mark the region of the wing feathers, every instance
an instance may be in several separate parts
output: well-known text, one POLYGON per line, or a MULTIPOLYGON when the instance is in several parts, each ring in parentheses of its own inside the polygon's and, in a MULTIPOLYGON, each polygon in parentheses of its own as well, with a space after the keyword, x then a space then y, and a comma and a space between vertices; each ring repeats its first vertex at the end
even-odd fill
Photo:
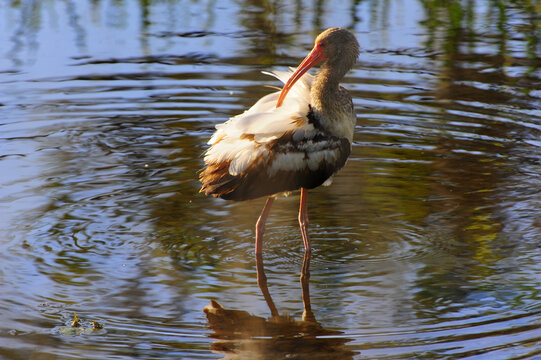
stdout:
MULTIPOLYGON (((209 141, 210 147, 205 154, 206 167, 200 175, 200 180, 203 184, 201 191, 224 199, 243 200, 295 190, 301 187, 312 188, 322 184, 344 165, 351 148, 349 140, 333 136, 316 127, 313 119, 309 118, 311 111, 309 104, 312 76, 305 74, 294 86, 281 107, 275 108, 279 93, 273 93, 265 96, 247 111, 230 119, 224 123, 216 126, 217 130, 209 141)), ((292 72, 276 72, 271 74, 285 83, 292 72)))

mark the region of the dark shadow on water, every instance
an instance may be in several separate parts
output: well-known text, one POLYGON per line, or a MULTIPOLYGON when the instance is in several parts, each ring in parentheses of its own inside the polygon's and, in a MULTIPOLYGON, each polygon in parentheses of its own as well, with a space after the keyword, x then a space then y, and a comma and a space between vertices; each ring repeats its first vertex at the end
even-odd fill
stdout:
POLYGON ((211 344, 211 350, 226 354, 228 359, 274 359, 283 358, 306 359, 351 359, 358 353, 349 349, 346 344, 353 340, 341 336, 342 332, 334 330, 326 329, 317 321, 311 307, 309 286, 310 272, 310 254, 305 253, 300 280, 302 289, 304 309, 302 319, 297 321, 286 314, 280 316, 268 288, 262 256, 256 256, 257 274, 257 282, 272 315, 267 319, 263 317, 252 315, 243 310, 229 310, 213 299, 203 310, 207 317, 210 328, 214 333, 210 336, 218 340, 211 344))

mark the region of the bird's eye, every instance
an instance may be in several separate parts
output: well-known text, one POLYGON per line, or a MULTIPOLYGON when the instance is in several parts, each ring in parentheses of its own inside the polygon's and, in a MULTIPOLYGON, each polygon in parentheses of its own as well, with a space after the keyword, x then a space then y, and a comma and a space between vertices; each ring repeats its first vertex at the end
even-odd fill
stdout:
POLYGON ((327 44, 324 42, 320 42, 318 45, 321 47, 325 47, 327 44))

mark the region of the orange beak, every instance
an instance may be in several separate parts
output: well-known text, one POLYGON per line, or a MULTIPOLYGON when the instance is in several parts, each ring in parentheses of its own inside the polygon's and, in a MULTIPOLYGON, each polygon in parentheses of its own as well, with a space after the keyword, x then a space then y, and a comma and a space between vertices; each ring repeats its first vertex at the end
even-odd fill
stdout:
POLYGON ((277 102, 276 107, 280 107, 289 91, 293 86, 308 70, 321 61, 327 59, 323 51, 325 48, 318 44, 317 43, 309 54, 308 54, 288 80, 281 92, 279 98, 277 102))

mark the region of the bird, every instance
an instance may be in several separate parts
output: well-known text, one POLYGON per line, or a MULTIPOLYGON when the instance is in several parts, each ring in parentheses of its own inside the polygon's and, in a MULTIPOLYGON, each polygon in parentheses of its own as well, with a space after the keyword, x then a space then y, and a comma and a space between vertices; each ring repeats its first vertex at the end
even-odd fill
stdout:
POLYGON ((330 185, 333 177, 345 164, 351 152, 356 116, 351 96, 345 88, 339 84, 347 72, 352 68, 360 54, 360 46, 354 34, 343 28, 333 27, 324 31, 316 37, 313 48, 295 70, 266 72, 285 83, 282 90, 265 95, 246 111, 216 126, 216 130, 208 142, 209 147, 204 154, 204 166, 198 177, 202 184, 200 192, 227 200, 244 201, 267 196, 266 201, 255 226, 255 254, 261 256, 266 221, 275 198, 300 189, 300 202, 298 220, 306 254, 311 252, 311 243, 308 230, 307 190, 323 185, 330 185), (314 77, 306 72, 316 64, 321 66, 314 77))

